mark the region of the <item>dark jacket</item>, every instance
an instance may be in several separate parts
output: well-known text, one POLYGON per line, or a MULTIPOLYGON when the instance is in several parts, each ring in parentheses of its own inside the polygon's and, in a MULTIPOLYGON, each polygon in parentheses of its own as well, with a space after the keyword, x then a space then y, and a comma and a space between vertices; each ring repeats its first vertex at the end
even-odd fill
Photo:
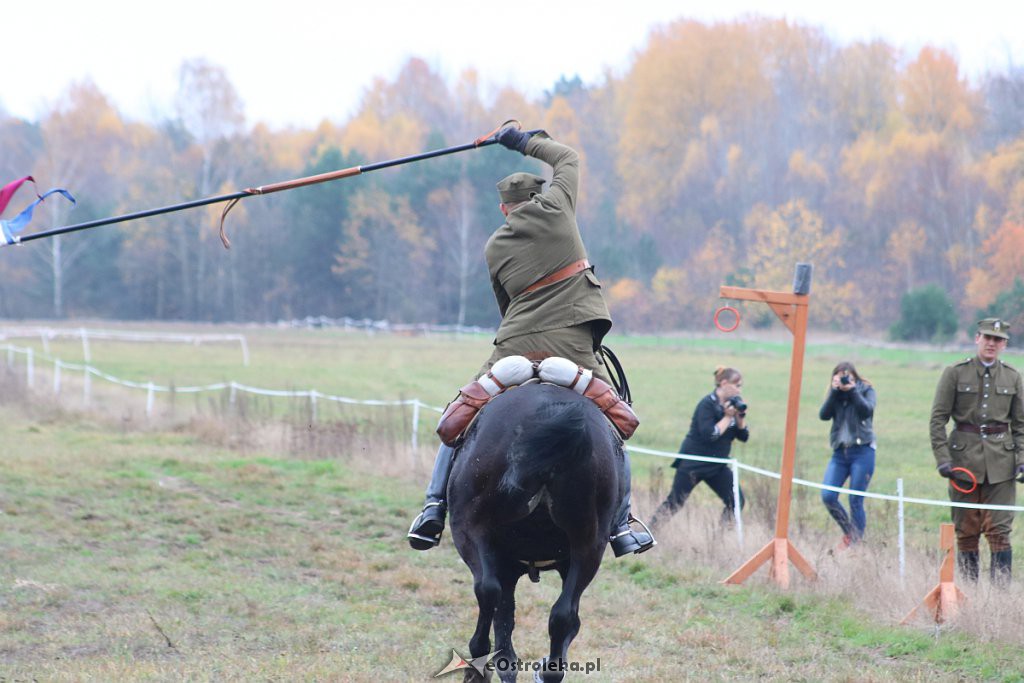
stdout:
POLYGON ((854 388, 845 392, 835 388, 830 391, 819 411, 820 420, 833 420, 830 435, 830 446, 833 450, 860 445, 874 445, 875 439, 872 422, 876 401, 876 393, 871 385, 858 380, 854 388))
MULTIPOLYGON (((749 437, 749 428, 738 429, 734 421, 722 434, 714 434, 715 424, 724 417, 725 411, 714 392, 701 399, 694 412, 689 430, 679 450, 681 454, 728 458, 730 454, 731 444, 735 438, 745 443, 749 437)), ((677 459, 672 466, 677 467, 685 460, 677 459)))

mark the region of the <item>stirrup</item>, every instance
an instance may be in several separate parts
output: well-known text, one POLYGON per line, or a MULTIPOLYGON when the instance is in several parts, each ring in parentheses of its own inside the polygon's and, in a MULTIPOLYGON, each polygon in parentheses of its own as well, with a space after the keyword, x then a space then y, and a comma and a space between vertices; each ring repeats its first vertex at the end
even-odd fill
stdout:
POLYGON ((630 553, 639 554, 647 551, 658 544, 648 526, 643 522, 630 514, 627 520, 627 525, 625 530, 613 535, 609 537, 609 541, 617 558, 630 553), (649 542, 642 542, 628 525, 633 522, 637 522, 643 527, 644 531, 649 539, 649 542), (616 545, 617 539, 624 539, 629 536, 629 540, 623 545, 616 545))
POLYGON ((651 539, 651 544, 644 546, 638 553, 644 552, 654 547, 657 543, 651 529, 646 523, 630 514, 627 520, 627 524, 634 522, 638 523, 648 535, 651 539))
POLYGON ((445 512, 445 507, 443 502, 432 502, 424 505, 423 509, 413 521, 407 533, 407 538, 412 548, 418 550, 427 550, 439 545, 444 527, 443 516, 445 512), (424 533, 419 527, 424 524, 423 516, 430 507, 438 507, 442 509, 442 520, 437 523, 440 527, 435 534, 424 533))

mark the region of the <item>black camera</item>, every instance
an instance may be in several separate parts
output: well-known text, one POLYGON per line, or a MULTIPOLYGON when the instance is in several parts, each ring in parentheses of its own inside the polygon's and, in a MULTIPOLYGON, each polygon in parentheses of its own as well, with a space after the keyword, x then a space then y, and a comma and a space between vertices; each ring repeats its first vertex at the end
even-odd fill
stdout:
POLYGON ((745 415, 748 407, 747 405, 740 396, 734 396, 728 399, 728 401, 737 411, 741 416, 745 415))
POLYGON ((839 381, 841 385, 845 386, 850 385, 853 381, 850 375, 846 374, 840 376, 839 381))

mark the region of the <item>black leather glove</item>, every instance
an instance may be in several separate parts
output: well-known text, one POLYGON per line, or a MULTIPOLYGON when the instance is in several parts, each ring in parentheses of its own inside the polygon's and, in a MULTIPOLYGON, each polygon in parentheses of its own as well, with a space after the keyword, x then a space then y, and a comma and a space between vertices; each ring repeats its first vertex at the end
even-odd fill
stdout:
POLYGON ((1024 483, 1024 464, 1017 466, 1016 477, 1016 481, 1019 483, 1024 483))
POLYGON ((525 155, 526 146, 531 136, 512 126, 507 126, 496 134, 496 139, 499 144, 511 150, 520 152, 525 155))
POLYGON ((942 476, 950 479, 954 479, 961 483, 970 484, 974 483, 968 475, 960 472, 953 472, 953 467, 952 463, 944 463, 938 466, 938 473, 942 476))

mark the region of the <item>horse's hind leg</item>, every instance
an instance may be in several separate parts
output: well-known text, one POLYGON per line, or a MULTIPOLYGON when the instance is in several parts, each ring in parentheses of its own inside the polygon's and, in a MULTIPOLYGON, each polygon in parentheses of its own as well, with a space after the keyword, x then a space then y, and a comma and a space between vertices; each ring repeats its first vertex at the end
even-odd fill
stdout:
MULTIPOLYGON (((470 654, 474 659, 491 653, 490 633, 495 614, 502 597, 502 584, 498 574, 495 553, 487 546, 481 543, 478 547, 478 563, 474 568, 474 587, 479 609, 476 628, 469 644, 470 654)), ((466 682, 483 680, 474 670, 468 669, 465 676, 466 682)))
POLYGON ((495 649, 499 653, 495 659, 496 665, 505 661, 511 665, 498 668, 499 678, 503 683, 515 683, 518 670, 514 667, 518 660, 512 641, 512 635, 515 623, 515 587, 523 572, 517 567, 513 568, 505 567, 501 574, 502 594, 494 617, 495 649))
MULTIPOLYGON (((549 617, 549 633, 551 641, 551 649, 547 659, 548 663, 567 662, 567 652, 570 644, 580 630, 579 607, 580 599, 584 591, 597 574, 606 542, 602 535, 598 544, 592 547, 575 547, 571 549, 569 567, 563 577, 562 592, 552 607, 549 617)), ((557 683, 563 680, 564 673, 556 670, 545 672, 540 679, 545 683, 557 683)))

